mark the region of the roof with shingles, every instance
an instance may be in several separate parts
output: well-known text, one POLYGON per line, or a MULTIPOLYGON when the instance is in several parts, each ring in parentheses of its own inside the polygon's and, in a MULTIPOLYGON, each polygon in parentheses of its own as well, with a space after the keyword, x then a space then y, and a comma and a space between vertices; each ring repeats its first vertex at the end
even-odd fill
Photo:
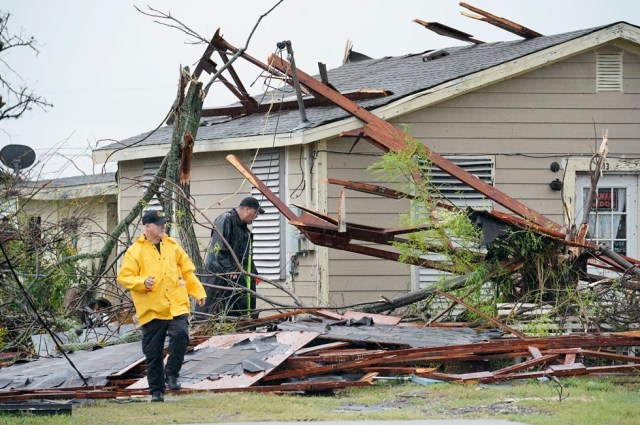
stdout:
MULTIPOLYGON (((459 78, 467 76, 575 39, 622 22, 617 22, 612 24, 560 34, 520 40, 445 48, 449 55, 431 61, 423 62, 422 53, 368 60, 346 64, 328 71, 329 82, 342 92, 366 88, 390 90, 393 94, 386 97, 358 102, 361 107, 372 110, 402 98, 459 78)), ((197 140, 211 140, 288 133, 297 131, 300 124, 299 110, 274 111, 268 115, 256 114, 230 119, 212 118, 203 118, 197 136, 197 140)), ((95 151, 116 149, 135 144, 139 146, 167 145, 171 139, 172 127, 165 126, 154 132, 148 132, 111 144, 95 149, 95 151)), ((337 106, 307 108, 306 113, 311 124, 308 128, 318 127, 351 116, 337 106)), ((292 92, 290 88, 282 97, 290 96, 292 92)))
POLYGON ((35 188, 45 187, 50 189, 55 188, 66 188, 78 186, 92 185, 106 183, 113 183, 115 186, 116 180, 115 173, 109 171, 109 173, 68 177, 52 179, 47 179, 35 181, 26 181, 21 183, 21 186, 26 187, 37 187, 35 188))

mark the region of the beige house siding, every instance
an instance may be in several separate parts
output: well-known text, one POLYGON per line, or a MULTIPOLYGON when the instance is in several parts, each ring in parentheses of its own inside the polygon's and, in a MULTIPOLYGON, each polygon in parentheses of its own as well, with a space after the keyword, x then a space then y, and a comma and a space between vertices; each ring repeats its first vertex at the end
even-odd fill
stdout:
MULTIPOLYGON (((381 295, 391 298, 411 289, 411 279, 410 266, 391 261, 335 249, 329 249, 329 306, 344 306, 369 301, 378 300, 381 295)), ((353 141, 336 139, 328 143, 328 177, 332 178, 386 186, 401 189, 397 185, 382 181, 366 170, 368 167, 379 160, 382 152, 363 140, 353 146, 353 141)), ((364 225, 388 228, 402 225, 400 214, 407 211, 409 206, 407 201, 390 199, 345 189, 345 203, 343 211, 346 215, 347 221, 364 225)), ((328 214, 337 218, 340 194, 343 188, 336 185, 328 185, 328 214)), ((375 247, 375 245, 354 241, 356 243, 375 247)), ((379 248, 394 250, 388 247, 379 248)))
MULTIPOLYGON (((399 127, 407 123, 410 134, 438 153, 445 155, 489 155, 495 159, 495 187, 560 223, 564 223, 561 192, 550 190, 549 183, 556 178, 563 180, 563 169, 555 173, 549 168, 552 161, 564 166, 566 159, 591 156, 599 144, 603 130, 609 129, 610 157, 637 156, 640 149, 640 58, 630 50, 623 53, 624 93, 606 92, 596 93, 596 49, 524 74, 390 120, 399 127)), ((378 299, 382 295, 390 298, 413 288, 410 266, 338 250, 309 246, 310 251, 298 257, 298 275, 286 282, 307 304, 340 306, 378 299)), ((316 152, 311 175, 304 177, 304 163, 305 149, 298 145, 286 148, 286 204, 298 203, 337 217, 341 187, 326 184, 325 177, 356 181, 395 187, 366 173, 366 168, 378 158, 382 151, 363 141, 353 145, 353 137, 312 143, 309 149, 316 152), (304 178, 305 190, 300 192, 300 183, 304 178)), ((243 178, 225 159, 225 153, 199 153, 193 158, 192 191, 197 205, 210 220, 233 206, 251 190, 247 182, 240 188, 243 178)), ((346 212, 348 221, 371 226, 390 227, 401 225, 400 214, 408 211, 409 203, 346 190, 346 212)), ((126 213, 143 193, 139 188, 129 187, 128 180, 142 174, 143 161, 120 162, 121 183, 120 214, 126 213)), ((294 229, 288 228, 285 264, 298 249, 291 244, 297 242, 294 229)), ((289 299, 263 284, 258 289, 265 294, 290 304, 289 299)), ((195 227, 203 249, 208 241, 209 229, 195 227)), ((248 151, 235 152, 247 165, 252 161, 248 151)), ((600 52, 615 51, 617 47, 603 47, 600 52)))
MULTIPOLYGON (((557 174, 550 171, 549 166, 554 161, 562 164, 568 156, 591 156, 599 146, 603 130, 608 129, 610 140, 610 156, 637 155, 639 150, 640 126, 638 119, 640 104, 640 59, 630 52, 623 53, 624 93, 596 92, 596 51, 594 50, 523 75, 395 119, 395 123, 409 124, 412 135, 440 154, 495 154, 495 187, 560 223, 564 222, 561 194, 550 189, 548 184, 555 178, 562 180, 562 169, 557 174)), ((619 51, 610 46, 598 51, 619 51)))
MULTIPOLYGON (((191 182, 191 192, 197 207, 206 218, 196 217, 200 223, 194 226, 203 258, 210 238, 210 226, 207 219, 213 222, 218 215, 238 205, 241 199, 250 194, 251 186, 248 182, 243 182, 244 178, 226 159, 226 153, 217 152, 213 153, 200 153, 195 155, 192 165, 191 182)), ((131 161, 120 162, 121 190, 119 198, 120 218, 124 217, 134 206, 143 195, 144 189, 138 182, 143 174, 144 160, 131 161)), ((299 259, 300 263, 299 274, 293 282, 281 282, 297 293, 305 303, 316 304, 317 295, 314 251, 299 259)), ((290 298, 279 290, 267 283, 260 283, 257 290, 265 296, 286 304, 292 304, 290 298)), ((251 153, 247 151, 233 152, 246 164, 251 164, 252 158, 251 153)), ((131 235, 136 237, 142 232, 142 228, 136 220, 130 228, 131 235)), ((299 183, 299 176, 294 173, 286 184, 290 187, 299 183)), ((289 161, 297 164, 300 158, 292 157, 289 161)), ((294 148, 292 152, 299 152, 300 148, 294 148)), ((283 263, 287 263, 289 259, 286 255, 283 263)), ((299 171, 299 164, 295 167, 299 171)), ((259 304, 258 308, 265 307, 259 304)))
MULTIPOLYGON (((99 196, 77 199, 55 200, 43 200, 31 199, 23 205, 22 210, 27 217, 40 217, 43 224, 48 223, 59 223, 66 218, 75 217, 81 220, 81 226, 77 233, 76 247, 79 254, 97 253, 103 246, 109 233, 114 227, 113 217, 115 213, 115 196, 99 196)), ((85 267, 91 268, 95 260, 84 260, 85 267)))
MULTIPOLYGON (((640 149, 640 124, 638 120, 640 105, 640 58, 629 52, 624 53, 624 93, 596 92, 595 50, 397 118, 390 121, 399 126, 407 125, 410 134, 438 153, 445 155, 492 155, 495 159, 495 187, 561 224, 565 222, 560 191, 550 190, 549 183, 556 178, 563 179, 563 169, 556 173, 550 171, 550 164, 555 161, 561 164, 569 157, 592 155, 600 144, 602 131, 608 128, 610 140, 610 156, 637 155, 640 149)), ((332 249, 329 253, 330 265, 331 304, 344 305, 376 299, 382 294, 388 297, 412 289, 411 268, 405 265, 332 249)), ((362 224, 390 227, 398 224, 398 214, 408 211, 408 203, 347 191, 347 220, 362 224)), ((364 171, 373 162, 380 151, 361 140, 351 155, 336 153, 329 154, 329 177, 385 185, 364 171)), ((329 187, 330 214, 336 215, 341 187, 329 187)), ((329 143, 331 152, 348 152, 352 145, 341 139, 329 143)), ((606 47, 598 51, 615 51, 619 49, 606 47)))

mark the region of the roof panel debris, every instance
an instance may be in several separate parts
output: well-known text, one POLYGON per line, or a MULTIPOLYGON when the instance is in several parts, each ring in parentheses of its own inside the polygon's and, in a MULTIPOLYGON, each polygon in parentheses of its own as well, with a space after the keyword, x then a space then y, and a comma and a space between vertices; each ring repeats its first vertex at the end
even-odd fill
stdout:
MULTIPOLYGON (((245 391, 278 392, 323 391, 355 386, 372 385, 375 376, 413 376, 449 382, 491 382, 514 379, 640 372, 640 358, 629 354, 634 346, 640 346, 640 335, 636 332, 605 335, 565 336, 542 338, 505 338, 498 329, 479 331, 467 328, 443 327, 428 327, 423 323, 415 323, 411 326, 375 324, 380 315, 368 316, 359 312, 348 312, 343 315, 329 315, 335 320, 313 321, 309 318, 327 316, 322 310, 308 310, 292 317, 294 322, 278 320, 278 327, 287 331, 237 333, 206 338, 195 337, 200 343, 186 356, 182 374, 183 388, 175 394, 202 391, 245 391), (518 363, 505 368, 482 372, 449 374, 439 372, 431 366, 437 363, 459 363, 459 370, 465 370, 465 363, 492 359, 514 359, 518 363), (626 363, 594 367, 586 366, 583 362, 586 357, 626 363)), ((17 364, 0 370, 0 402, 35 399, 109 398, 146 395, 142 353, 137 342, 69 355, 91 384, 83 387, 76 374, 63 359, 42 359, 24 364, 17 364)), ((255 320, 255 326, 262 326, 268 318, 255 320)))

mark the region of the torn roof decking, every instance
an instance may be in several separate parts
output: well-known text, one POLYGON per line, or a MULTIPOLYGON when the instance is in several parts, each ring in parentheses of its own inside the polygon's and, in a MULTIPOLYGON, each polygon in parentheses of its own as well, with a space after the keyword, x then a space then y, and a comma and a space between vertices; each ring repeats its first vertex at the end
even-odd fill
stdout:
MULTIPOLYGON (((407 149, 406 134, 387 121, 372 113, 308 75, 297 69, 297 76, 300 83, 306 87, 316 96, 330 101, 364 122, 363 132, 367 135, 367 140, 386 152, 391 150, 400 151, 407 149)), ((492 186, 425 146, 426 158, 442 170, 516 214, 540 226, 544 226, 559 231, 561 227, 556 223, 492 186)), ((291 76, 292 72, 290 64, 275 55, 271 55, 268 62, 281 72, 291 76)))
POLYGON ((294 323, 284 322, 278 325, 279 329, 290 332, 301 331, 318 333, 323 339, 367 343, 385 344, 418 348, 433 347, 442 347, 452 345, 461 345, 487 341, 501 336, 504 332, 497 330, 478 331, 468 328, 454 328, 450 329, 433 327, 402 327, 386 325, 360 326, 347 326, 325 321, 321 322, 302 321, 294 323))
MULTIPOLYGON (((256 383, 296 351, 304 346, 317 337, 318 333, 314 331, 281 332, 264 333, 248 333, 214 336, 196 347, 193 351, 186 355, 180 377, 183 389, 219 390, 248 387, 256 383)), ((146 377, 126 388, 134 390, 149 388, 146 377)))
MULTIPOLYGON (((338 225, 338 220, 332 217, 298 205, 301 211, 299 215, 295 213, 252 172, 250 168, 234 155, 228 155, 227 159, 265 198, 269 200, 278 211, 285 216, 291 225, 295 226, 314 244, 394 261, 400 261, 400 253, 393 251, 351 243, 356 240, 387 244, 399 240, 395 235, 425 230, 422 226, 409 228, 387 229, 348 223, 346 231, 341 232, 338 225)), ((522 218, 493 210, 487 211, 479 210, 473 212, 482 228, 508 226, 526 230, 568 245, 583 248, 598 250, 598 245, 589 242, 581 243, 567 239, 566 235, 562 232, 547 226, 542 226, 522 218)), ((422 258, 408 259, 409 264, 450 272, 451 268, 447 262, 437 261, 422 258)), ((625 272, 628 268, 610 259, 602 258, 611 269, 620 272, 625 272)), ((624 256, 620 257, 632 264, 640 264, 640 260, 624 256)), ((367 185, 370 193, 378 192, 373 185, 367 185)), ((502 231, 497 227, 496 232, 502 231)), ((629 287, 634 288, 631 282, 629 287)), ((397 199, 401 197, 392 196, 397 199)))
MULTIPOLYGON (((25 363, 17 364, 7 368, 0 369, 0 393, 15 390, 31 390, 51 388, 79 387, 84 384, 76 372, 64 357, 58 358, 43 358, 25 363)), ((127 367, 144 359, 140 343, 136 342, 126 344, 114 345, 91 351, 85 351, 68 354, 69 358, 86 379, 89 386, 105 386, 108 382, 108 377, 127 367)))
MULTIPOLYGON (((370 246, 366 246, 350 243, 353 239, 378 243, 388 243, 400 240, 395 236, 398 234, 424 230, 420 228, 383 229, 370 226, 366 226, 347 223, 347 231, 339 233, 338 221, 326 215, 298 206, 302 211, 299 215, 295 213, 281 200, 241 161, 234 155, 228 155, 226 159, 256 187, 291 224, 296 227, 312 242, 317 245, 326 246, 370 256, 396 261, 400 261, 400 253, 370 246)), ((420 258, 410 260, 412 264, 445 271, 452 271, 449 263, 420 258)))
MULTIPOLYGON (((400 366, 452 362, 478 361, 519 357, 527 357, 532 347, 539 351, 543 351, 563 349, 620 347, 635 346, 640 344, 640 338, 626 335, 587 335, 585 336, 565 336, 521 339, 507 338, 492 339, 488 341, 468 344, 437 346, 430 347, 386 350, 373 350, 358 355, 358 358, 335 356, 331 358, 326 357, 319 359, 315 356, 293 356, 288 362, 301 362, 307 368, 297 368, 281 369, 265 377, 263 381, 268 382, 277 380, 335 373, 342 371, 362 371, 379 366, 400 366), (310 366, 319 361, 321 365, 310 366)), ((446 380, 456 380, 459 378, 452 378, 446 380)), ((639 366, 634 365, 633 370, 639 366)), ((436 375, 432 377, 439 379, 436 375)))
POLYGON ((505 18, 494 15, 484 10, 463 2, 458 3, 463 7, 479 15, 470 14, 466 12, 460 12, 465 16, 482 21, 486 22, 499 28, 527 39, 541 37, 541 34, 531 29, 505 18))

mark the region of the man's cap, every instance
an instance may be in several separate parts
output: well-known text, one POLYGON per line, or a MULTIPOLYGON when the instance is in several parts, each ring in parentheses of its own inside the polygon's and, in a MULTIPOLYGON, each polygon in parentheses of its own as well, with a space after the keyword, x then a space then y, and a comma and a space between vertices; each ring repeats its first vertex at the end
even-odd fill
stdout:
POLYGON ((164 224, 170 220, 165 216, 164 211, 156 210, 147 210, 143 215, 142 220, 142 224, 153 224, 160 225, 164 224))
POLYGON ((262 214, 266 212, 265 211, 264 209, 260 207, 260 204, 258 200, 252 197, 246 197, 240 202, 239 206, 242 207, 247 207, 255 209, 258 213, 262 214))

